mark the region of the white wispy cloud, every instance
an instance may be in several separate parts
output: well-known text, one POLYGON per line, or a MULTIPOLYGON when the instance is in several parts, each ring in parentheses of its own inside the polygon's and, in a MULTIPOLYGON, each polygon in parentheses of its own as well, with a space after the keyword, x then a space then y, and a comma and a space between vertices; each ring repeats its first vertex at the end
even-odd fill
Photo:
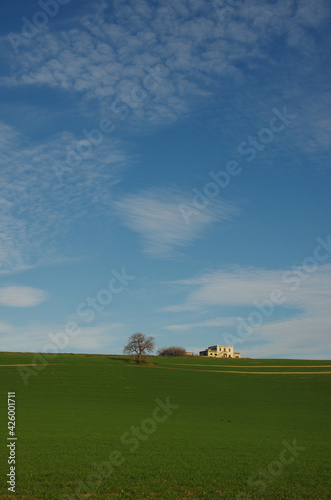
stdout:
POLYGON ((331 264, 322 264, 312 272, 299 266, 291 270, 273 271, 256 268, 236 268, 206 273, 195 278, 177 281, 173 285, 187 288, 187 296, 184 302, 163 308, 164 312, 203 312, 210 316, 217 308, 232 307, 237 311, 236 316, 229 316, 201 321, 199 315, 196 323, 187 323, 165 326, 167 330, 191 332, 196 327, 219 327, 218 342, 222 343, 223 334, 231 335, 236 343, 236 349, 243 350, 245 356, 258 357, 278 356, 283 357, 325 357, 329 351, 331 322, 330 308, 331 296, 331 264), (261 310, 264 310, 262 324, 252 327, 252 332, 243 338, 238 333, 238 328, 242 323, 237 319, 242 318, 246 325, 250 325, 248 319, 251 313, 261 315, 261 310), (288 310, 286 319, 278 318, 278 311, 284 308, 288 310), (274 301, 275 290, 281 299, 281 305, 274 301))
POLYGON ((0 287, 0 306, 17 307, 33 307, 38 305, 42 303, 48 299, 48 295, 45 291, 38 289, 29 287, 15 286, 8 287, 0 287))
POLYGON ((198 277, 174 282, 175 285, 187 286, 189 293, 184 303, 167 306, 162 310, 176 312, 198 310, 202 308, 211 306, 234 305, 242 306, 252 304, 254 300, 263 300, 272 290, 281 286, 281 281, 282 271, 268 271, 263 269, 234 267, 233 269, 229 270, 222 269, 204 274, 198 277))
POLYGON ((221 269, 190 279, 172 282, 176 285, 185 286, 189 289, 187 297, 183 303, 169 306, 163 309, 175 312, 227 305, 246 306, 254 305, 254 302, 268 299, 274 290, 281 290, 286 298, 284 305, 290 307, 303 307, 308 309, 320 307, 325 308, 331 295, 329 288, 331 277, 331 265, 323 264, 318 267, 314 273, 310 274, 298 266, 295 270, 269 270, 253 267, 249 268, 235 267, 231 269, 221 269))
POLYGON ((177 332, 191 330, 194 328, 211 327, 220 327, 235 326, 235 318, 231 317, 218 317, 211 319, 205 320, 201 322, 192 323, 188 323, 168 325, 164 328, 167 330, 174 331, 179 331, 177 332))
POLYGON ((77 147, 85 137, 75 138, 72 134, 66 133, 59 134, 37 144, 29 140, 4 123, 0 123, 0 161, 2 165, 0 192, 0 274, 15 272, 30 268, 41 263, 55 262, 66 257, 66 237, 74 227, 85 221, 99 218, 103 216, 109 218, 112 187, 119 182, 127 163, 126 154, 114 143, 110 145, 106 139, 92 150, 90 155, 73 155, 68 159, 68 147, 73 152, 77 151, 77 147), (57 176, 53 166, 55 161, 59 172, 63 172, 63 176, 57 176))
POLYGON ((291 318, 287 320, 271 322, 255 328, 252 336, 242 344, 238 343, 235 348, 242 349, 246 357, 271 357, 319 359, 328 359, 331 357, 330 352, 330 338, 331 316, 326 310, 321 314, 316 311, 311 310, 309 314, 305 314, 298 318, 291 318))
POLYGON ((10 334, 13 328, 9 323, 1 322, 0 325, 0 334, 10 334))
POLYGON ((19 326, 8 324, 0 325, 0 351, 53 353, 70 352, 104 352, 113 348, 114 344, 117 348, 122 346, 128 334, 128 326, 123 323, 105 323, 90 327, 82 325, 79 330, 75 331, 75 335, 66 335, 64 325, 35 323, 24 326, 19 326))
POLYGON ((223 78, 230 78, 235 81, 240 81, 244 78, 245 68, 269 61, 273 64, 278 64, 270 48, 275 41, 281 38, 289 49, 299 52, 312 62, 320 57, 318 43, 312 33, 324 27, 331 11, 324 0, 317 0, 313 4, 306 0, 297 5, 295 1, 277 2, 242 1, 232 6, 216 0, 212 2, 200 1, 180 2, 173 0, 166 2, 152 2, 130 0, 124 3, 119 1, 113 2, 111 13, 107 2, 91 3, 87 12, 83 10, 73 21, 74 27, 69 23, 60 30, 52 31, 51 25, 31 40, 26 49, 22 46, 19 55, 14 57, 7 40, 5 49, 13 66, 13 76, 0 78, 2 85, 46 86, 78 93, 87 100, 97 99, 103 112, 111 109, 112 114, 123 118, 123 104, 127 106, 126 114, 131 113, 131 125, 137 119, 141 123, 165 123, 182 117, 194 104, 194 100, 213 94, 212 87, 223 78), (157 77, 151 77, 150 69, 156 69, 157 77))
POLYGON ((218 222, 229 220, 236 211, 234 207, 224 202, 213 200, 202 210, 195 210, 196 213, 191 216, 189 221, 185 220, 180 209, 182 205, 192 206, 192 195, 170 188, 151 188, 138 193, 125 195, 113 203, 124 225, 139 234, 143 241, 144 250, 147 254, 164 257, 171 255, 176 248, 190 245, 194 240, 202 237, 207 229, 218 222))

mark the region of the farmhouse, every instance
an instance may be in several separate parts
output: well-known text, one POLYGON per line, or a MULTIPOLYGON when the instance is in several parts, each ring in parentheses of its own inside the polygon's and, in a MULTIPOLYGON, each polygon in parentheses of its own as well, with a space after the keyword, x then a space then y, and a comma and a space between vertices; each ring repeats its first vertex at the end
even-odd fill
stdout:
POLYGON ((226 346, 214 345, 216 346, 211 346, 204 350, 199 352, 200 357, 201 356, 205 356, 223 358, 240 358, 240 353, 238 352, 234 352, 234 350, 233 346, 226 346))

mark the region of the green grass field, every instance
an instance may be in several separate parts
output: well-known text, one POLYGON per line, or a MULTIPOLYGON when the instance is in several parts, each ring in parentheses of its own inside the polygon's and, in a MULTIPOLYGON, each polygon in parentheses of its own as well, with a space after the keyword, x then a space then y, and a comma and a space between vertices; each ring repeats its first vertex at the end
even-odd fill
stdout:
POLYGON ((16 366, 5 365, 31 364, 32 354, 4 354, 0 355, 1 384, 0 441, 1 456, 0 498, 72 499, 77 498, 224 499, 330 499, 330 457, 331 361, 267 360, 215 360, 199 358, 180 358, 168 359, 151 357, 147 365, 139 366, 120 356, 54 355, 44 369, 29 377, 25 386, 16 366), (8 456, 7 439, 7 392, 16 391, 16 493, 7 491, 8 456))

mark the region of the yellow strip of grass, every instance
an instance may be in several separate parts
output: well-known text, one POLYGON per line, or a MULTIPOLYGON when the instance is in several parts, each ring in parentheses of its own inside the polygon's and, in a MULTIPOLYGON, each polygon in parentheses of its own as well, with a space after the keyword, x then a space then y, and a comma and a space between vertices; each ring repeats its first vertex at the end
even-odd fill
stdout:
MULTIPOLYGON (((284 374, 299 375, 297 374, 303 375, 310 374, 308 375, 331 374, 331 371, 315 371, 311 372, 307 371, 288 371, 290 372, 284 371, 271 372, 269 371, 251 371, 217 370, 212 370, 208 369, 202 370, 194 369, 186 368, 188 369, 182 368, 177 368, 161 366, 148 366, 148 368, 155 368, 175 370, 188 371, 204 372, 223 373, 258 374, 270 374, 279 375, 284 374)), ((137 365, 130 365, 133 366, 139 366, 137 365)))
MULTIPOLYGON (((247 368, 260 368, 258 367, 264 368, 268 367, 273 368, 318 368, 320 367, 325 368, 330 368, 331 370, 331 365, 233 365, 229 366, 221 365, 216 365, 216 366, 220 366, 223 368, 230 368, 234 367, 247 368)), ((188 363, 172 363, 173 365, 180 366, 215 366, 215 365, 202 364, 188 363)))
MULTIPOLYGON (((0 365, 0 367, 17 367, 24 366, 22 367, 31 366, 43 366, 46 364, 42 364, 42 363, 40 364, 4 364, 0 365)), ((63 366, 63 363, 59 363, 55 364, 56 363, 50 363, 49 366, 53 366, 62 364, 63 366)))
POLYGON ((10 367, 25 366, 38 366, 38 364, 6 364, 4 365, 0 365, 0 367, 10 367))

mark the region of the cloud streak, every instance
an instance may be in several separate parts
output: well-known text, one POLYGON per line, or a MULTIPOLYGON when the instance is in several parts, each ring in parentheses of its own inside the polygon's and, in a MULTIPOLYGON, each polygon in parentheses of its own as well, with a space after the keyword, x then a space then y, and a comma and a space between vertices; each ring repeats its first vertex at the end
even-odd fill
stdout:
POLYGON ((217 318, 205 320, 201 322, 189 323, 169 325, 164 328, 168 330, 177 332, 192 330, 193 328, 218 327, 226 327, 235 325, 235 318, 231 317, 219 317, 217 318))
POLYGON ((273 271, 257 268, 235 268, 228 270, 223 269, 201 275, 195 278, 177 281, 173 285, 187 288, 188 294, 183 303, 164 307, 162 311, 176 313, 194 312, 211 314, 224 306, 232 306, 238 315, 201 321, 165 326, 166 330, 190 332, 198 326, 202 328, 211 327, 219 327, 219 343, 225 342, 221 338, 232 338, 234 344, 245 352, 245 356, 258 357, 323 357, 328 349, 331 324, 331 318, 329 305, 331 300, 330 284, 331 280, 331 264, 322 264, 311 275, 302 267, 297 267, 291 271, 273 271), (250 328, 248 319, 252 313, 264 318, 258 325, 250 328), (270 297, 275 290, 281 293, 283 299, 281 303, 272 305, 270 297), (287 310, 285 319, 278 314, 287 310), (240 332, 245 332, 243 337, 240 332))
POLYGON ((311 276, 299 267, 292 271, 284 270, 275 271, 252 267, 248 268, 236 267, 229 270, 221 269, 194 278, 173 282, 173 284, 187 287, 189 291, 188 296, 182 304, 169 306, 163 310, 175 312, 219 306, 227 305, 244 306, 253 306, 254 302, 266 300, 274 289, 281 290, 286 298, 284 302, 284 307, 303 307, 307 309, 321 307, 326 308, 330 295, 329 285, 331 277, 331 264, 321 265, 311 276), (304 277, 301 281, 300 274, 304 277))
POLYGON ((129 105, 132 114, 131 125, 137 120, 141 124, 167 123, 176 120, 194 106, 193 100, 213 95, 213 89, 221 80, 239 82, 244 79, 245 69, 277 62, 270 48, 275 41, 281 38, 289 51, 304 53, 312 63, 320 57, 318 44, 310 31, 323 29, 330 13, 325 0, 314 2, 314 7, 306 0, 297 5, 293 1, 269 3, 253 2, 238 2, 234 8, 225 8, 218 2, 193 1, 185 2, 136 2, 130 0, 124 4, 115 0, 111 10, 106 2, 94 3, 84 12, 74 20, 76 27, 58 31, 43 30, 35 37, 18 58, 10 58, 13 68, 13 76, 0 78, 0 82, 6 86, 45 86, 79 94, 87 101, 96 100, 104 114, 108 113, 122 117, 123 104, 129 105), (132 101, 132 93, 142 83, 150 68, 158 67, 164 77, 160 86, 150 88, 145 99, 132 101))
POLYGON ((109 218, 112 189, 120 180, 127 163, 126 156, 115 143, 104 142, 91 156, 85 158, 76 168, 72 168, 65 176, 62 183, 59 182, 52 167, 53 161, 64 162, 69 146, 74 148, 77 142, 72 134, 65 133, 54 136, 38 144, 33 143, 4 123, 0 123, 0 159, 2 166, 2 181, 0 187, 0 274, 18 272, 44 263, 53 263, 67 257, 64 248, 68 248, 67 238, 73 229, 85 222, 103 218, 109 218))
POLYGON ((229 220, 236 211, 233 206, 224 202, 214 201, 206 208, 191 219, 190 224, 186 223, 179 210, 181 204, 190 204, 191 195, 172 188, 151 188, 135 194, 125 195, 113 203, 120 218, 125 226, 139 234, 142 240, 145 253, 152 256, 165 257, 171 256, 176 249, 190 245, 195 240, 202 237, 207 229, 220 222, 229 220))
POLYGON ((32 307, 37 306, 41 304, 47 300, 48 296, 46 292, 42 290, 29 287, 11 286, 9 287, 4 287, 0 288, 0 305, 8 307, 32 307))
POLYGON ((65 348, 61 348, 61 340, 63 343, 63 327, 55 324, 40 324, 28 324, 23 327, 10 324, 0 324, 0 351, 39 352, 59 353, 64 352, 95 352, 97 353, 118 343, 119 339, 124 343, 124 335, 127 335, 127 325, 123 323, 105 323, 90 327, 81 326, 79 335, 71 336, 68 343, 65 348))

